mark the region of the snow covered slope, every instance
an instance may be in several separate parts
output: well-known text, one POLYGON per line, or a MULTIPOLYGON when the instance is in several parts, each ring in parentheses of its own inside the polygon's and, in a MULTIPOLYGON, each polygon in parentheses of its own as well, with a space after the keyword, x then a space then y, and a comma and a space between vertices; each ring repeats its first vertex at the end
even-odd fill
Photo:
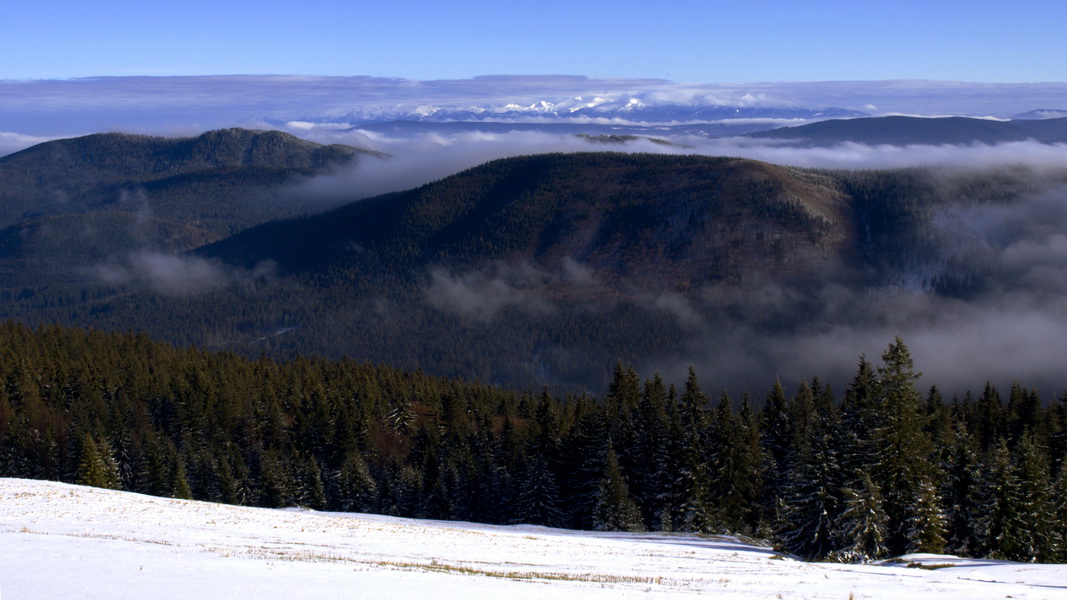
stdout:
POLYGON ((397 519, 377 516, 247 508, 158 498, 49 482, 0 478, 0 598, 7 600, 30 598, 151 598, 155 599, 270 598, 465 598, 568 598, 687 597, 797 599, 831 598, 844 599, 992 598, 1067 599, 1067 566, 1000 563, 935 556, 905 557, 905 562, 958 566, 928 570, 897 565, 871 566, 802 563, 778 555, 772 550, 729 538, 686 535, 599 533, 397 519))

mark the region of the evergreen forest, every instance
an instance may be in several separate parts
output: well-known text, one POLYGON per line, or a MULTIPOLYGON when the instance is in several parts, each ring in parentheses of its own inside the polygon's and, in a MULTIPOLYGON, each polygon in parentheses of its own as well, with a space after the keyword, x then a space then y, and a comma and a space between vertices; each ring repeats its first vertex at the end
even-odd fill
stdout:
POLYGON ((859 562, 919 551, 1047 563, 1067 561, 1067 395, 1048 399, 1019 383, 1004 391, 979 383, 978 392, 944 397, 936 387, 917 389, 918 373, 903 339, 893 339, 877 362, 860 356, 852 382, 837 391, 813 377, 789 390, 772 380, 758 394, 705 391, 694 369, 680 386, 654 375, 643 380, 633 368, 617 362, 606 393, 557 396, 547 390, 519 391, 347 359, 249 357, 157 342, 145 334, 105 332, 48 325, 34 329, 8 320, 0 325, 0 476, 58 480, 156 495, 264 507, 303 506, 319 510, 372 512, 399 516, 606 530, 726 533, 774 540, 779 550, 808 559, 859 562))

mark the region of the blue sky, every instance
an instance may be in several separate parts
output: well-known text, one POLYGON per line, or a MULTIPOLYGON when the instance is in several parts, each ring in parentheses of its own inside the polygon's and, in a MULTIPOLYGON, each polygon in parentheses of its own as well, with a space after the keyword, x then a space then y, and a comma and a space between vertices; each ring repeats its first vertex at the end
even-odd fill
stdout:
POLYGON ((38 0, 34 2, 8 2, 3 11, 6 29, 0 55, 0 79, 70 78, 107 75, 295 74, 384 76, 423 80, 460 79, 489 74, 565 74, 612 78, 646 77, 689 82, 923 79, 983 82, 1067 81, 1067 45, 1062 41, 1067 5, 1063 0, 1004 2, 938 0, 882 2, 743 0, 685 0, 590 2, 479 0, 457 3, 411 1, 321 0, 301 3, 187 0, 183 2, 38 0))

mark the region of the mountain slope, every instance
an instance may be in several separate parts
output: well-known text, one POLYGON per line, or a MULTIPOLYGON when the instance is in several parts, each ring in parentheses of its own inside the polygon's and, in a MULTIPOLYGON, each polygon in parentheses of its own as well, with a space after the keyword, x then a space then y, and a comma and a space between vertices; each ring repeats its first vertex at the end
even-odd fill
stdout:
MULTIPOLYGON (((195 181, 214 173, 225 173, 232 177, 256 179, 276 171, 291 176, 319 172, 342 164, 365 152, 351 147, 337 145, 323 146, 281 132, 229 129, 207 132, 195 138, 172 139, 116 133, 98 134, 43 143, 0 159, 0 224, 9 224, 26 217, 86 210, 116 200, 115 196, 128 187, 149 184, 160 186, 190 183, 202 186, 206 181, 195 181)), ((263 183, 270 186, 278 182, 267 180, 263 183)))
MULTIPOLYGON (((122 330, 139 329, 171 342, 283 357, 301 355, 348 356, 407 368, 516 386, 556 385, 578 390, 601 389, 611 365, 620 360, 679 375, 688 363, 714 363, 734 386, 768 379, 767 370, 788 362, 797 378, 816 368, 786 349, 834 331, 871 330, 878 340, 940 314, 960 314, 960 304, 941 311, 919 309, 944 299, 1003 307, 1024 289, 1038 307, 1062 296, 1057 278, 1043 273, 1058 263, 1054 223, 1067 222, 1058 203, 1067 175, 1020 168, 936 173, 921 169, 846 172, 796 169, 743 159, 698 156, 583 153, 526 156, 494 161, 415 189, 354 202, 324 214, 263 223, 226 238, 207 226, 129 210, 43 217, 0 232, 0 317, 122 330), (138 250, 115 253, 91 234, 91 226, 112 229, 115 247, 138 250)), ((174 176, 191 181, 228 180, 222 171, 174 176)), ((859 350, 837 343, 846 365, 859 350)), ((152 199, 163 182, 143 185, 152 199)))
POLYGON ((590 153, 571 155, 541 155, 496 161, 417 189, 350 205, 318 217, 265 225, 205 249, 203 254, 247 266, 270 259, 289 272, 341 268, 397 270, 447 265, 457 269, 474 268, 488 261, 527 263, 541 269, 558 270, 569 260, 582 264, 604 280, 682 290, 716 280, 738 280, 748 276, 778 277, 805 272, 828 257, 848 256, 854 243, 849 204, 835 179, 806 172, 743 159, 590 153), (285 239, 301 240, 297 245, 278 244, 285 239))
POLYGON ((314 144, 283 133, 230 129, 204 133, 196 138, 172 139, 112 133, 48 142, 0 159, 0 271, 27 282, 52 269, 70 277, 69 265, 85 264, 134 251, 177 252, 187 250, 224 237, 252 225, 309 211, 307 200, 285 190, 302 179, 349 164, 368 152, 347 146, 314 144))
POLYGON ((874 145, 928 145, 993 144, 1031 139, 1043 143, 1061 143, 1067 141, 1067 118, 1034 120, 999 121, 960 117, 930 118, 893 116, 865 118, 827 120, 800 126, 783 128, 746 134, 750 138, 791 140, 802 145, 825 146, 850 142, 874 145))

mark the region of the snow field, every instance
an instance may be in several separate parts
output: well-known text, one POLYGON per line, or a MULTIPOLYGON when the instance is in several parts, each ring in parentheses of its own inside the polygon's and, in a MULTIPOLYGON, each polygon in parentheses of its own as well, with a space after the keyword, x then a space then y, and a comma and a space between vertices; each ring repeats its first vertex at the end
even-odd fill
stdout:
POLYGON ((218 598, 464 598, 560 598, 575 599, 673 597, 800 599, 862 599, 977 598, 1067 599, 1067 565, 1029 565, 968 560, 947 556, 915 555, 884 565, 847 565, 797 562, 766 548, 732 538, 678 534, 634 534, 567 531, 525 526, 499 526, 390 518, 384 516, 250 508, 168 499, 41 481, 0 479, 0 600, 32 598, 151 598, 155 599, 218 598), (958 565, 934 569, 907 568, 905 564, 958 565))

